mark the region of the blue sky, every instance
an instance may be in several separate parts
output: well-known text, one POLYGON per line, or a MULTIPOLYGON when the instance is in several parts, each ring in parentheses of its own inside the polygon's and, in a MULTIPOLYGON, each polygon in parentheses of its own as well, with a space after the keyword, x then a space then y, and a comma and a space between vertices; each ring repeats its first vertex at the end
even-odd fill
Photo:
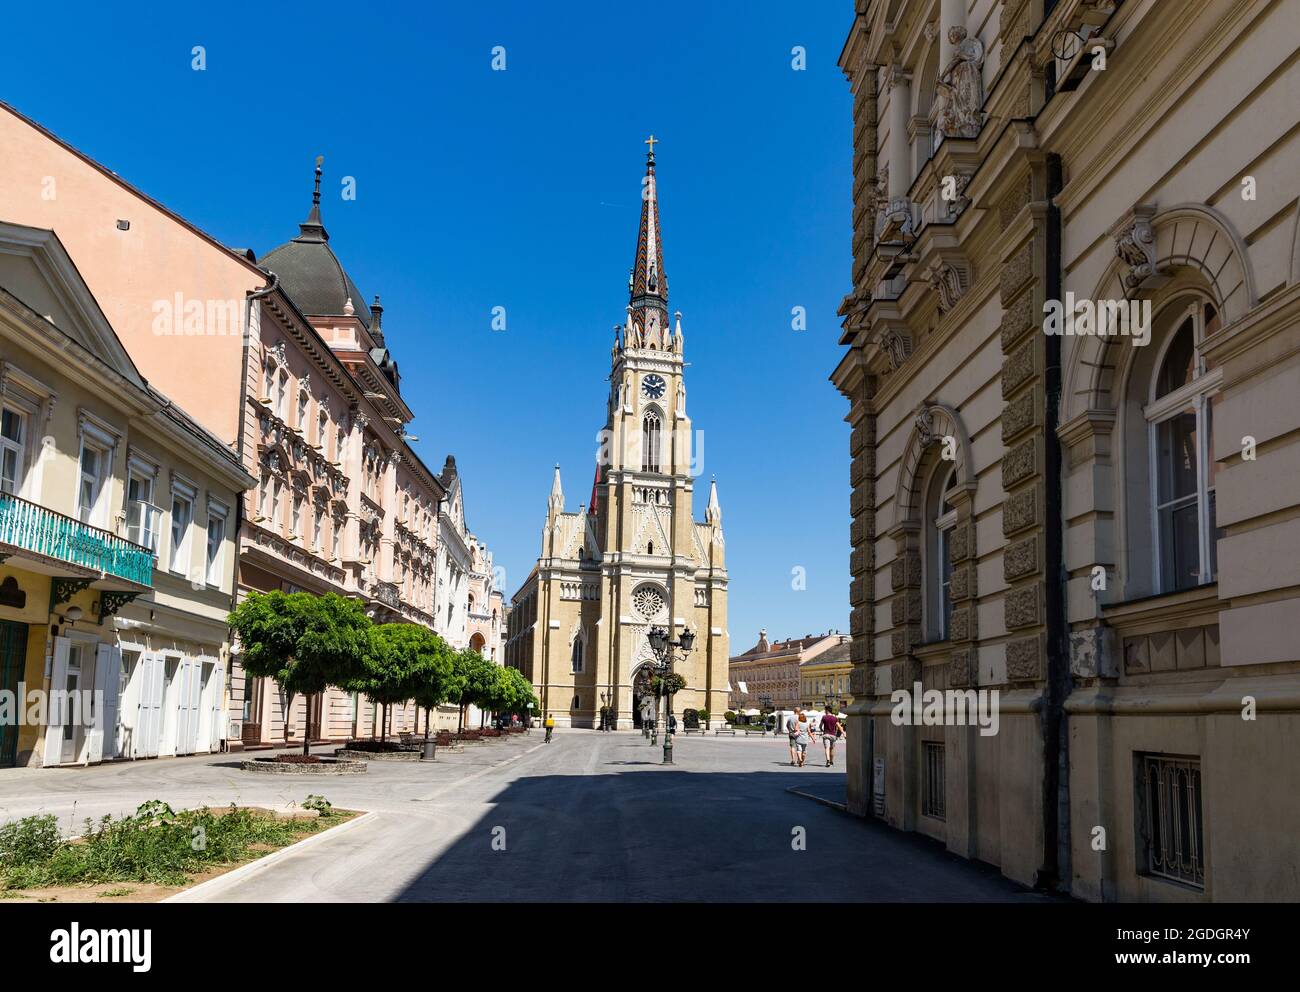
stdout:
POLYGON ((827 379, 839 358, 837 305, 849 286, 851 110, 848 88, 835 63, 852 17, 849 0, 657 0, 653 2, 490 0, 370 5, 321 1, 309 4, 67 4, 55 35, 45 9, 22 5, 6 12, 9 36, 50 42, 10 46, 0 72, 4 99, 227 244, 266 252, 294 235, 308 208, 314 157, 325 155, 324 216, 334 249, 366 296, 382 295, 388 341, 399 361, 421 457, 437 471, 450 450, 464 474, 469 524, 492 547, 512 593, 536 559, 553 464, 560 462, 570 510, 589 498, 597 431, 602 427, 612 326, 623 317, 637 226, 646 134, 654 132, 671 307, 684 313, 689 411, 705 445, 695 513, 702 518, 709 476, 717 476, 726 532, 733 652, 752 646, 760 626, 779 637, 848 626, 848 472, 846 406, 827 379), (491 330, 491 311, 506 307, 507 331, 491 330), (493 46, 505 47, 506 71, 491 70, 493 46), (795 306, 807 308, 807 330, 790 327, 795 306), (356 200, 339 196, 344 176, 355 178, 356 200), (190 68, 195 45, 205 47, 206 69, 190 68), (793 47, 806 49, 806 70, 792 69, 793 47), (791 588, 794 568, 806 569, 806 589, 791 588))

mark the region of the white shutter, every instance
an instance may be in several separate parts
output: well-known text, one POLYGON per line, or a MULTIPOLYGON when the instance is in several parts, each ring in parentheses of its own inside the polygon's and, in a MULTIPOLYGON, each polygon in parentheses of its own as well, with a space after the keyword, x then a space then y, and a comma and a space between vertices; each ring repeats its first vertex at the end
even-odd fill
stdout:
POLYGON ((185 743, 185 753, 195 754, 199 749, 199 738, 202 722, 201 718, 202 698, 202 663, 198 658, 190 659, 190 700, 189 731, 185 743))
POLYGON ((70 639, 63 637, 56 637, 54 641, 52 667, 50 703, 47 707, 47 723, 43 762, 44 767, 60 764, 62 755, 62 731, 63 723, 68 717, 64 707, 58 707, 53 704, 53 699, 61 697, 54 696, 54 690, 66 689, 67 671, 70 652, 70 639))
POLYGON ((99 643, 96 649, 93 690, 96 695, 92 696, 94 713, 93 723, 87 730, 85 751, 87 763, 98 763, 104 759, 105 737, 115 733, 118 673, 112 670, 117 657, 113 645, 99 643), (109 682, 113 685, 110 691, 109 682))
POLYGON ((165 660, 163 656, 155 653, 149 657, 153 675, 148 701, 148 734, 146 738, 147 756, 156 758, 160 753, 163 724, 162 707, 164 684, 165 660))
POLYGON ((216 666, 213 677, 213 696, 211 702, 212 715, 210 741, 208 742, 209 750, 213 752, 219 751, 225 735, 226 711, 225 688, 225 669, 221 666, 216 666))
POLYGON ((103 645, 100 650, 106 657, 106 666, 107 670, 104 683, 104 722, 103 759, 117 758, 118 725, 121 702, 119 696, 121 686, 122 664, 122 653, 119 645, 103 645))
POLYGON ((173 693, 176 711, 174 723, 174 732, 172 753, 176 755, 182 754, 188 739, 189 723, 189 706, 191 669, 188 659, 183 657, 178 661, 176 680, 173 693))

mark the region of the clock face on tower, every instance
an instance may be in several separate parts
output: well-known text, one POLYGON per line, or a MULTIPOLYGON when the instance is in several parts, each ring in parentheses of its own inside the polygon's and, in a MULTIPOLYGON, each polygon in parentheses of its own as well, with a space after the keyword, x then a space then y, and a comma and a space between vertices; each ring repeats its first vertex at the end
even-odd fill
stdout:
POLYGON ((660 399, 664 394, 666 386, 665 380, 660 376, 656 374, 651 374, 644 377, 642 384, 643 394, 650 399, 660 399))

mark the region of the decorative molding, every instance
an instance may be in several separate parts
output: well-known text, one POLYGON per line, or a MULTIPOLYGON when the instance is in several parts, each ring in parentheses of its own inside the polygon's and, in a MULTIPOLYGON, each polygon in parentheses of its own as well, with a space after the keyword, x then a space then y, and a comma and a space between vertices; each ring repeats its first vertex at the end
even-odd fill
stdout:
POLYGON ((1138 204, 1126 215, 1112 231, 1117 255, 1127 270, 1122 276, 1122 281, 1127 290, 1134 291, 1157 272, 1156 242, 1152 222, 1156 209, 1155 204, 1138 204))

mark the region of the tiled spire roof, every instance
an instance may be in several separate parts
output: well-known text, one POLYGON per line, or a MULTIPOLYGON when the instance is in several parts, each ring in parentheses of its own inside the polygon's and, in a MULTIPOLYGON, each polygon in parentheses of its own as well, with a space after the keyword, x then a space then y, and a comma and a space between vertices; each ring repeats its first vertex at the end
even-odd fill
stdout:
POLYGON ((668 283, 664 267, 663 250, 656 185, 654 144, 659 141, 652 135, 646 140, 650 150, 647 155, 646 175, 643 184, 642 207, 636 254, 629 284, 630 302, 639 325, 644 326, 643 311, 649 307, 655 307, 664 312, 663 324, 667 324, 668 283))

